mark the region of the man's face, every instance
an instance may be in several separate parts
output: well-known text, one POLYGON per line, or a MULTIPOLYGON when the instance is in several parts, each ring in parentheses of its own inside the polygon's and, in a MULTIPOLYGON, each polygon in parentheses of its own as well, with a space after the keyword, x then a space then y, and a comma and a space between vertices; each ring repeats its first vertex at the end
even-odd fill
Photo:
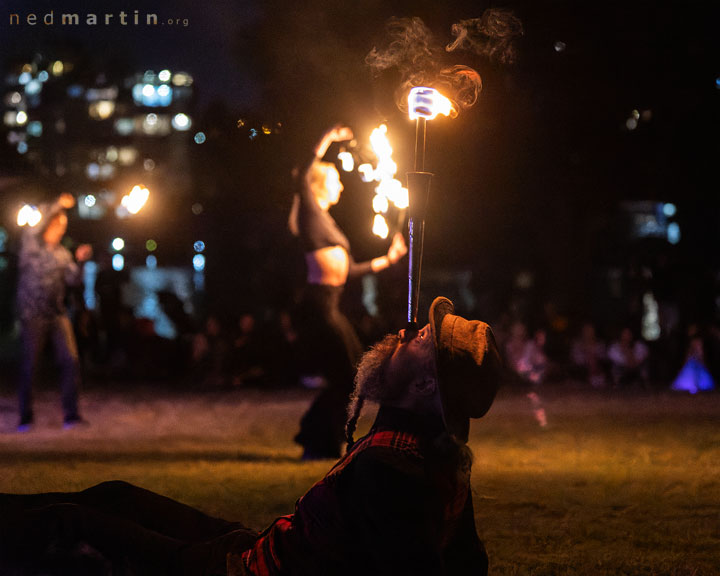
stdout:
POLYGON ((436 378, 436 358, 434 341, 430 325, 428 324, 418 331, 402 329, 398 335, 398 344, 390 359, 388 366, 388 373, 399 376, 402 381, 409 382, 416 378, 436 378))

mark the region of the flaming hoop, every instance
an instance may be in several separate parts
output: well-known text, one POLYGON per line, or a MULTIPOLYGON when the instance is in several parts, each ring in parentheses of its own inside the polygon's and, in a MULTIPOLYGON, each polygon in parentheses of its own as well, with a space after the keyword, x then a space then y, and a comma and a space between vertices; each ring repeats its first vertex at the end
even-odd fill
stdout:
POLYGON ((408 172, 409 219, 408 223, 409 241, 408 300, 407 318, 408 328, 416 330, 420 280, 424 237, 424 228, 432 174, 424 171, 426 140, 426 121, 434 119, 439 113, 447 116, 456 115, 457 113, 450 100, 433 88, 423 87, 415 87, 410 90, 408 98, 408 110, 409 118, 416 121, 415 162, 415 172, 408 172))

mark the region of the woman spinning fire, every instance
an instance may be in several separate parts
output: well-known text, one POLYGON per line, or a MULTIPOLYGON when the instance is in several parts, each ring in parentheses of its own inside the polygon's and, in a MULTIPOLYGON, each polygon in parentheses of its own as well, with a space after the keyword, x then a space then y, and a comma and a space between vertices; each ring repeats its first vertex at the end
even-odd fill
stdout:
POLYGON ((305 256, 307 274, 300 319, 308 354, 315 358, 326 384, 302 418, 295 441, 304 448, 303 459, 338 458, 344 437, 345 409, 353 384, 355 366, 362 352, 362 347, 354 328, 339 307, 343 289, 349 277, 379 272, 398 262, 408 251, 402 234, 396 233, 387 254, 362 263, 356 263, 351 256, 349 241, 327 210, 337 203, 344 188, 335 164, 322 160, 332 143, 347 141, 353 138, 352 129, 337 125, 325 133, 315 148, 315 156, 300 176, 299 189, 295 196, 289 220, 289 229, 301 241, 305 256))

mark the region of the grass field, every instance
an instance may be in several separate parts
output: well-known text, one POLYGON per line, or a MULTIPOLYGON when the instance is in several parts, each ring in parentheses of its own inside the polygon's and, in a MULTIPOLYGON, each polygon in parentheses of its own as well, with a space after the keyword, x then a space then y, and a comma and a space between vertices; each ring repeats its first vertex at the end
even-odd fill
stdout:
MULTIPOLYGON (((720 394, 712 393, 695 397, 664 392, 600 392, 568 384, 540 391, 549 424, 542 428, 533 415, 531 403, 521 391, 503 390, 487 417, 472 423, 470 445, 474 453, 473 486, 477 526, 488 550, 492 575, 720 575, 720 394)), ((300 463, 300 450, 292 441, 299 418, 312 397, 313 391, 244 389, 199 393, 152 386, 102 387, 96 385, 83 393, 82 409, 92 424, 88 428, 62 431, 57 389, 41 389, 36 398, 36 427, 29 433, 17 434, 14 392, 0 391, 0 492, 26 492, 78 490, 107 479, 122 479, 159 492, 218 515, 261 529, 276 516, 292 511, 295 500, 330 467, 331 462, 300 463)), ((370 427, 372 408, 360 423, 360 432, 370 427)))

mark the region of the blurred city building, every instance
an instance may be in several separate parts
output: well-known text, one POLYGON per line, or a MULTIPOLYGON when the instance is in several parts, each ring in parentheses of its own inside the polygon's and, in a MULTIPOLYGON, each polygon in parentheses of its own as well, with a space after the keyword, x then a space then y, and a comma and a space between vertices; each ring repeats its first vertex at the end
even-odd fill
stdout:
MULTIPOLYGON (((192 196, 195 189, 189 150, 194 143, 195 104, 193 76, 181 70, 135 70, 101 58, 89 64, 87 54, 66 49, 30 54, 27 59, 8 63, 2 80, 2 131, 0 181, 4 210, 0 216, 0 292, 12 295, 14 238, 20 233, 15 218, 23 204, 35 205, 68 191, 78 199, 70 214, 69 241, 92 242, 96 255, 86 268, 84 305, 93 310, 98 305, 97 280, 116 274, 115 282, 122 283, 124 304, 130 306, 138 317, 153 318, 158 334, 172 336, 175 328, 163 312, 157 294, 170 291, 184 302, 187 313, 193 313, 194 299, 204 286, 204 242, 192 220, 203 208, 192 196)), ((2 321, 7 324, 12 317, 12 298, 3 298, 2 321)))

